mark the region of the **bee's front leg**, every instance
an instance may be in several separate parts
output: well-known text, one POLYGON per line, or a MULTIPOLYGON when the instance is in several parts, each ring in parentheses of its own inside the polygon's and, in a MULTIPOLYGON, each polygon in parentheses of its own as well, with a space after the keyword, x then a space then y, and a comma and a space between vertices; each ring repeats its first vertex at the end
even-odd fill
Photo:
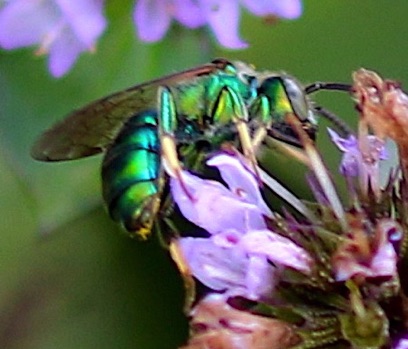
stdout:
POLYGON ((158 107, 159 129, 159 134, 161 145, 161 151, 162 163, 168 174, 177 178, 180 182, 187 196, 193 201, 193 198, 183 183, 182 174, 182 165, 178 157, 177 144, 174 133, 178 126, 177 112, 174 98, 169 88, 163 86, 159 88, 158 95, 158 107))

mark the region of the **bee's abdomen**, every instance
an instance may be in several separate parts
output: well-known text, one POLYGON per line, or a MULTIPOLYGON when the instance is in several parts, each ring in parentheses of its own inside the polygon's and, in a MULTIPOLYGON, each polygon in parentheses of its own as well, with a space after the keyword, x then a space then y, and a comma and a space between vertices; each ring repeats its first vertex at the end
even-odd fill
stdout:
POLYGON ((160 199, 162 188, 161 160, 160 143, 158 129, 157 113, 152 111, 138 114, 134 116, 126 123, 110 148, 106 152, 102 166, 102 174, 103 196, 110 214, 114 220, 122 223, 126 230, 145 239, 150 232, 155 217, 160 206, 160 199))

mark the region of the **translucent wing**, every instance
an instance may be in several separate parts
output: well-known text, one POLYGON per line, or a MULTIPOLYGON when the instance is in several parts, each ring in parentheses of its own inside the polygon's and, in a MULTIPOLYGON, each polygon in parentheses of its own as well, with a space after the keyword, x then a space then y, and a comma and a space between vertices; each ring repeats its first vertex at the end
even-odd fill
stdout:
POLYGON ((172 85, 207 75, 224 68, 228 62, 224 60, 217 60, 212 63, 204 65, 138 85, 95 101, 72 113, 43 133, 33 146, 31 150, 32 157, 41 161, 54 161, 71 160, 96 154, 103 151, 107 146, 113 142, 126 120, 138 112, 155 107, 158 87, 162 85, 172 85))

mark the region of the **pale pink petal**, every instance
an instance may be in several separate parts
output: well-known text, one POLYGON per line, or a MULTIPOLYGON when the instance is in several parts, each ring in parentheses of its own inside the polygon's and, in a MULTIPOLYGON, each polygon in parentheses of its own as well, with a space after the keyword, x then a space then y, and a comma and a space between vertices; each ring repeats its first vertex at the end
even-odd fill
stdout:
POLYGON ((354 135, 350 135, 347 139, 342 137, 333 130, 331 128, 327 128, 329 134, 333 143, 343 152, 349 152, 353 151, 354 152, 358 152, 358 144, 357 139, 354 135))
POLYGON ((58 40, 54 41, 49 50, 49 68, 52 75, 56 77, 60 77, 69 71, 78 58, 80 53, 82 53, 86 48, 82 43, 78 42, 76 37, 66 28, 67 33, 64 33, 58 40))
POLYGON ((12 49, 39 44, 48 31, 58 22, 58 12, 42 0, 15 0, 7 3, 0 11, 0 46, 6 49, 12 49))
POLYGON ((205 24, 206 20, 202 10, 197 1, 193 0, 174 0, 174 18, 178 21, 185 26, 189 28, 196 28, 205 24))
POLYGON ((269 9, 271 3, 272 5, 272 1, 264 0, 242 0, 240 1, 244 4, 242 5, 247 8, 250 12, 257 16, 265 16, 270 14, 270 10, 269 9))
POLYGON ((78 40, 82 42, 83 45, 89 49, 93 46, 98 38, 103 32, 106 26, 106 21, 103 15, 103 0, 56 0, 66 21, 67 24, 74 33, 78 40))
POLYGON ((224 248, 214 245, 211 239, 205 238, 180 238, 179 245, 183 253, 184 258, 188 263, 190 269, 195 277, 208 287, 216 291, 235 290, 234 293, 245 293, 245 277, 247 260, 243 258, 237 258, 233 249, 224 248))
POLYGON ((222 291, 229 296, 242 296, 254 300, 264 299, 269 298, 275 285, 275 267, 269 263, 265 257, 253 255, 249 256, 234 248, 227 248, 219 246, 213 243, 214 238, 181 238, 179 241, 179 246, 188 265, 193 275, 202 283, 213 290, 218 291, 222 291))
POLYGON ((299 17, 302 13, 302 4, 301 0, 275 0, 277 1, 273 1, 274 7, 273 5, 272 14, 276 15, 276 16, 288 19, 294 19, 299 17))
POLYGON ((238 31, 239 30, 240 12, 239 3, 235 0, 199 0, 209 25, 213 31, 219 43, 226 48, 235 49, 242 49, 248 47, 248 44, 240 38, 238 31))
POLYGON ((40 48, 38 52, 44 54, 49 53, 49 69, 54 76, 59 77, 65 74, 72 66, 83 51, 91 49, 96 43, 97 38, 101 35, 106 25, 102 12, 103 6, 102 0, 13 0, 0 10, 0 45, 9 49, 37 44, 40 48))
POLYGON ((391 243, 388 243, 383 246, 382 245, 374 256, 371 263, 371 268, 372 276, 392 276, 396 275, 397 271, 397 265, 396 267, 397 259, 397 255, 391 243))
POLYGON ((258 181, 255 178, 237 157, 230 156, 225 154, 216 156, 207 161, 207 165, 217 167, 223 179, 227 184, 230 190, 238 196, 239 196, 242 201, 257 205, 261 212, 266 216, 273 216, 271 211, 264 201, 261 194, 258 181))
POLYGON ((291 19, 297 18, 301 15, 302 11, 302 4, 301 0, 241 0, 243 4, 249 11, 258 16, 264 16, 273 15, 284 18, 291 19))
POLYGON ((252 254, 264 255, 271 261, 278 264, 290 267, 303 272, 308 273, 311 269, 312 259, 308 253, 303 249, 290 240, 286 238, 267 230, 251 231, 244 235, 241 240, 241 246, 247 253, 252 254))
POLYGON ((226 230, 231 230, 252 229, 261 229, 265 227, 265 224, 262 213, 256 205, 244 202, 221 184, 215 181, 203 180, 183 170, 182 175, 182 184, 178 179, 172 178, 170 182, 173 197, 183 215, 190 221, 206 230, 211 234, 217 234, 226 230))
POLYGON ((266 298, 272 295, 277 280, 276 276, 277 268, 270 264, 267 259, 263 256, 253 255, 249 256, 248 267, 246 275, 245 283, 247 288, 247 298, 255 300, 262 298, 266 298))
POLYGON ((163 0, 138 0, 134 10, 133 17, 139 39, 148 42, 154 42, 163 38, 169 28, 171 21, 171 15, 168 10, 167 1, 163 0))

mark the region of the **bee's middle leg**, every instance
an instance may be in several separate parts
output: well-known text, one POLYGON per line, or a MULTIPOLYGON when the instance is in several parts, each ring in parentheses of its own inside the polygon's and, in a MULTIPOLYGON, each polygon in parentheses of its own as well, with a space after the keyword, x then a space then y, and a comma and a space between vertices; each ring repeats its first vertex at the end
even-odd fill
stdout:
POLYGON ((237 131, 241 147, 244 155, 251 165, 252 168, 258 178, 259 178, 257 167, 256 153, 255 152, 256 148, 253 144, 248 125, 249 120, 247 108, 240 94, 235 91, 228 86, 224 86, 220 91, 213 109, 212 115, 215 122, 224 123, 229 121, 234 123, 237 131))

